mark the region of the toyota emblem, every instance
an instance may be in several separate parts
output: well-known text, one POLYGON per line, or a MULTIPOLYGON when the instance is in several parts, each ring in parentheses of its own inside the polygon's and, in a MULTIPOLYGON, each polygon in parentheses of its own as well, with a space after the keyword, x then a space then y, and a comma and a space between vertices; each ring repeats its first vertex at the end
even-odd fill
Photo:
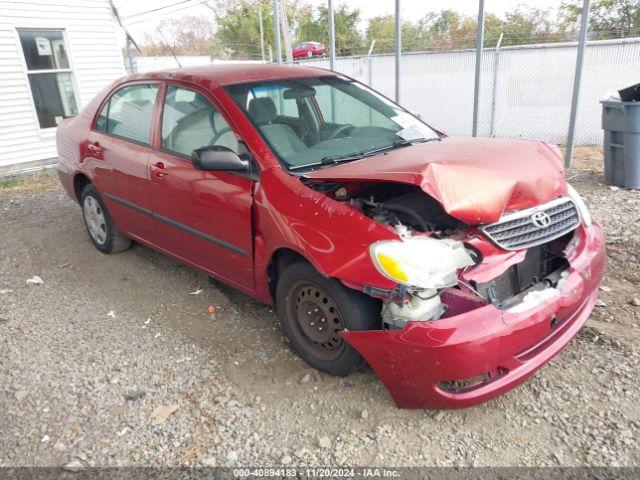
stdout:
POLYGON ((551 218, 547 213, 540 211, 532 214, 530 218, 533 225, 539 229, 545 228, 549 226, 551 222, 551 218))

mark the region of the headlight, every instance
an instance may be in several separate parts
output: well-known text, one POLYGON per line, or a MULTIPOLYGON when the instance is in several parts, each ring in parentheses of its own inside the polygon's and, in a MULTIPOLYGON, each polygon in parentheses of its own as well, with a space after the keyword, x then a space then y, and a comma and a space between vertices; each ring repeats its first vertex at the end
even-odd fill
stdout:
POLYGON ((578 212, 583 223, 586 227, 590 227, 592 224, 592 220, 590 214, 586 205, 581 197, 575 189, 571 185, 567 184, 569 197, 571 198, 576 205, 578 212))
POLYGON ((447 239, 438 239, 427 237, 412 237, 403 240, 381 241, 371 245, 370 252, 373 261, 378 271, 384 276, 396 282, 406 285, 421 288, 435 289, 451 286, 457 283, 456 273, 458 269, 474 264, 472 257, 461 242, 447 239))

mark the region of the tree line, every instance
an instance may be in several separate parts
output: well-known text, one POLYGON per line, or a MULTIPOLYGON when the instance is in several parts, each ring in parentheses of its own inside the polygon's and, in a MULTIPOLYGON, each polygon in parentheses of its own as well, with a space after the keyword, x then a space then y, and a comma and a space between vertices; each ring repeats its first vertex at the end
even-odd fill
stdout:
MULTIPOLYGON (((275 40, 272 0, 214 0, 209 6, 211 12, 209 16, 188 16, 162 20, 158 26, 159 31, 147 32, 141 42, 143 55, 168 55, 171 50, 179 55, 195 55, 208 54, 215 58, 230 59, 262 59, 260 24, 261 15, 266 60, 274 55, 275 40)), ((557 10, 518 6, 500 16, 488 12, 485 17, 485 48, 494 47, 502 34, 502 46, 569 41, 577 39, 582 0, 563 0, 557 10)), ((463 15, 453 10, 446 9, 436 13, 430 13, 416 20, 402 21, 402 51, 424 51, 475 48, 477 22, 475 17, 463 15)), ((395 21, 393 15, 379 16, 364 22, 361 11, 344 3, 334 9, 336 51, 339 56, 365 54, 375 39, 375 53, 386 53, 394 50, 395 21)), ((640 0, 596 0, 591 4, 589 39, 607 39, 640 36, 640 0)), ((283 0, 292 45, 306 41, 316 41, 328 44, 328 11, 326 5, 312 6, 302 0, 283 0)))

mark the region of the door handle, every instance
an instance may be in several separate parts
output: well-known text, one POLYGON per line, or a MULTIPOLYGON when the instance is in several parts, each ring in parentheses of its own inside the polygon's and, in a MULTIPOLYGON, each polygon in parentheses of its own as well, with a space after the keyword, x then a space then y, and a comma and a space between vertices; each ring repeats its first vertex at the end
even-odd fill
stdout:
POLYGON ((88 142, 87 145, 87 149, 91 152, 95 154, 101 154, 104 150, 104 148, 97 141, 95 142, 88 142))
POLYGON ((168 171, 166 170, 163 162, 158 162, 150 166, 150 170, 158 177, 163 177, 167 175, 168 171))

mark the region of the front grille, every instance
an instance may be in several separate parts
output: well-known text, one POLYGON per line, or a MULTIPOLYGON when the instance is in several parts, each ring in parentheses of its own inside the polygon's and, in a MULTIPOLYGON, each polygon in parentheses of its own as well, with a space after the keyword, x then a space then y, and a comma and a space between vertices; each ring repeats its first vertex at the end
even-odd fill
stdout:
POLYGON ((576 228, 580 221, 577 209, 573 201, 566 197, 561 197, 549 203, 528 209, 514 212, 503 215, 498 222, 480 227, 484 234, 499 247, 508 250, 516 250, 525 249, 551 241, 562 236, 576 228), (548 224, 542 227, 535 224, 532 217, 541 212, 548 214, 548 224))
POLYGON ((507 308, 519 302, 518 297, 529 289, 543 282, 545 287, 552 286, 560 279, 560 274, 570 266, 562 253, 570 239, 566 236, 546 244, 531 247, 526 252, 523 260, 509 267, 505 272, 486 282, 481 283, 477 282, 472 285, 481 296, 500 308, 507 308))

